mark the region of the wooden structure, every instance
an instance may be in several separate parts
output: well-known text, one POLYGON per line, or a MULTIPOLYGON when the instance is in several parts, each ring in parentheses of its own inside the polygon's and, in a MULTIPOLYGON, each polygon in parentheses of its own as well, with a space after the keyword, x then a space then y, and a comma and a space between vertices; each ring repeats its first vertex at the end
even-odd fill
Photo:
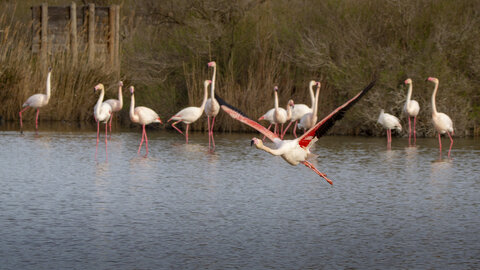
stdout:
POLYGON ((92 63, 99 56, 104 56, 108 63, 119 70, 120 63, 119 55, 120 8, 117 4, 109 7, 96 7, 93 3, 87 6, 77 7, 74 2, 69 6, 62 7, 56 6, 49 6, 45 3, 40 6, 31 7, 32 12, 33 26, 32 53, 39 53, 43 63, 47 64, 46 57, 53 52, 65 51, 69 51, 72 57, 72 61, 76 62, 78 57, 78 50, 83 51, 87 50, 88 56, 88 62, 92 63))

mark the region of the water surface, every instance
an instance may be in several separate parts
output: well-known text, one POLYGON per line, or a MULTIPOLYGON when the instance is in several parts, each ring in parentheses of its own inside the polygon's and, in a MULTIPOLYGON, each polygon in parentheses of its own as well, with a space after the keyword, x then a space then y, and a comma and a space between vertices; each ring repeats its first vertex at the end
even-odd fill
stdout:
POLYGON ((217 148, 215 153, 208 153, 208 138, 206 133, 192 133, 187 146, 179 133, 148 129, 150 154, 146 159, 136 153, 141 134, 140 128, 128 132, 114 131, 108 146, 108 162, 106 162, 103 135, 100 142, 98 160, 94 159, 96 133, 92 127, 85 129, 60 128, 53 131, 41 129, 38 135, 28 130, 22 135, 13 130, 0 130, 0 167, 1 177, 0 200, 0 260, 2 269, 241 269, 330 269, 334 268, 405 269, 471 269, 479 267, 480 259, 480 140, 456 138, 450 159, 439 154, 436 139, 417 139, 417 147, 407 147, 407 138, 394 138, 391 150, 387 150, 385 138, 344 137, 328 136, 320 139, 313 150, 318 156, 313 163, 335 183, 331 186, 303 165, 292 166, 249 145, 254 134, 215 134, 217 148))

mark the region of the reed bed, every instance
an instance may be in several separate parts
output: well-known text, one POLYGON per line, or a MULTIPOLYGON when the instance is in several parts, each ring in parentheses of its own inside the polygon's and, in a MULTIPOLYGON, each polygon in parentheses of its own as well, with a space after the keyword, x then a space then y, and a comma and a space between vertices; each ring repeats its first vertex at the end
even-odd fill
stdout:
MULTIPOLYGON (((121 76, 127 85, 136 85, 137 104, 152 107, 165 120, 185 106, 200 106, 203 96, 203 81, 212 77, 212 71, 206 64, 213 60, 217 62, 217 76, 216 93, 255 120, 273 106, 273 86, 279 85, 280 105, 285 106, 290 97, 297 103, 311 103, 307 87, 310 80, 322 81, 319 114, 320 118, 363 88, 376 75, 378 79, 375 88, 360 102, 331 131, 336 134, 382 135, 384 131, 375 123, 381 109, 401 117, 403 125, 408 124, 402 113, 407 91, 403 81, 409 77, 413 79, 413 98, 419 102, 421 107, 417 128, 419 136, 433 136, 430 99, 434 85, 424 80, 430 76, 440 78, 437 107, 452 118, 457 135, 480 135, 480 95, 479 91, 480 57, 480 1, 420 0, 391 1, 375 0, 307 0, 297 4, 287 0, 271 1, 217 1, 211 0, 193 1, 126 1, 122 2, 122 53, 121 76)), ((0 28, 8 30, 0 36, 0 100, 4 105, 0 110, 0 114, 9 120, 15 120, 22 103, 31 94, 44 91, 44 74, 38 70, 38 59, 29 51, 28 23, 20 23, 2 14, 0 28)), ((80 64, 75 66, 69 62, 68 52, 58 55, 51 55, 49 60, 56 72, 53 76, 55 82, 51 103, 42 115, 42 119, 92 121, 91 110, 96 98, 90 89, 98 82, 103 82, 109 90, 115 89, 115 76, 108 66, 87 62, 84 54, 79 58, 80 64)), ((250 131, 251 129, 220 113, 214 129, 222 131, 250 131)), ((128 94, 124 109, 120 115, 121 122, 128 125, 128 94)), ((206 121, 202 118, 191 127, 195 130, 206 130, 206 121)), ((115 90, 106 94, 116 96, 115 90)), ((102 1, 108 4, 118 1, 102 1)))

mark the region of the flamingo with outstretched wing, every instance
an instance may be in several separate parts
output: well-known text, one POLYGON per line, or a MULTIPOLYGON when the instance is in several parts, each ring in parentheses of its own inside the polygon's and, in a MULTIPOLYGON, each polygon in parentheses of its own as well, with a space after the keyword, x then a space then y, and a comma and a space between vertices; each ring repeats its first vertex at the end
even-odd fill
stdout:
POLYGON ((323 136, 334 124, 338 120, 342 119, 346 111, 352 107, 363 96, 375 85, 375 79, 372 82, 354 97, 336 109, 310 129, 303 134, 302 136, 292 140, 281 140, 279 136, 270 131, 258 123, 250 119, 238 110, 221 99, 217 99, 221 105, 221 108, 233 118, 255 129, 263 134, 271 140, 275 144, 276 148, 274 149, 268 147, 263 144, 262 140, 254 137, 250 143, 258 148, 276 156, 280 156, 290 164, 295 166, 301 163, 312 170, 333 186, 333 182, 325 174, 316 169, 314 165, 307 160, 314 156, 309 150, 319 137, 323 136))

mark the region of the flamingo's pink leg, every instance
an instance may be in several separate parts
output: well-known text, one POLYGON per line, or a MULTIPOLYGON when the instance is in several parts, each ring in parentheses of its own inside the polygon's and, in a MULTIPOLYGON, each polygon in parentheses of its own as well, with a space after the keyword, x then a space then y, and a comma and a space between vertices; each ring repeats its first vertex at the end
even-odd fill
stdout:
POLYGON ((106 157, 106 161, 108 161, 108 152, 107 148, 108 150, 107 146, 108 126, 108 122, 106 122, 105 125, 105 141, 106 157))
POLYGON ((442 148, 441 140, 441 136, 439 132, 438 136, 439 142, 439 147, 440 153, 442 148))
POLYGON ((143 127, 142 132, 142 136, 140 144, 138 149, 137 154, 140 154, 141 147, 143 143, 145 134, 145 130, 143 127))
POLYGON ((283 139, 284 131, 284 125, 282 122, 281 127, 281 131, 279 131, 279 135, 281 139, 283 139))
POLYGON ((186 144, 188 144, 188 134, 189 124, 187 124, 186 129, 186 144))
POLYGON ((295 124, 293 130, 293 134, 295 138, 297 138, 296 131, 298 121, 295 121, 295 124))
POLYGON ((143 132, 145 137, 146 149, 146 153, 145 157, 147 157, 148 153, 148 139, 147 134, 145 129, 145 125, 143 125, 143 132))
POLYGON ((112 111, 110 118, 109 124, 110 134, 112 131, 112 122, 114 113, 112 111))
POLYGON ((412 117, 408 116, 409 130, 409 141, 408 139, 409 143, 409 147, 411 144, 411 118, 412 117))
POLYGON ((20 125, 22 129, 23 127, 22 116, 22 112, 23 112, 29 108, 29 106, 26 107, 19 112, 20 120, 20 125))
POLYGON ((307 161, 301 161, 301 163, 305 165, 307 167, 311 169, 320 176, 326 180, 329 184, 333 185, 333 181, 326 177, 327 175, 321 172, 317 169, 315 168, 313 164, 307 161))
POLYGON ((208 133, 209 145, 209 149, 211 148, 211 144, 210 129, 210 116, 207 116, 207 125, 208 133))
POLYGON ((450 157, 451 147, 452 149, 453 143, 453 139, 448 131, 447 132, 447 133, 449 137, 451 142, 448 154, 448 157, 450 157))
POLYGON ((214 116, 212 121, 211 130, 211 137, 213 146, 212 151, 216 150, 215 149, 215 144, 213 132, 214 128, 215 120, 215 116, 214 116))
POLYGON ((274 134, 277 135, 277 128, 278 124, 276 123, 275 122, 274 129, 274 134))
POLYGON ((36 126, 36 130, 38 130, 38 121, 39 113, 39 109, 37 109, 36 118, 35 124, 36 126))
POLYGON ((184 135, 182 131, 175 126, 176 124, 182 121, 183 120, 179 120, 175 122, 172 124, 172 127, 176 129, 180 134, 184 135))
POLYGON ((98 146, 99 140, 99 124, 100 124, 98 120, 97 122, 97 134, 96 145, 95 160, 97 159, 98 146))
POLYGON ((290 121, 290 122, 287 126, 282 134, 282 140, 284 136, 292 123, 292 121, 290 121))
POLYGON ((416 115, 414 118, 414 126, 413 130, 414 138, 414 144, 416 144, 416 115))

